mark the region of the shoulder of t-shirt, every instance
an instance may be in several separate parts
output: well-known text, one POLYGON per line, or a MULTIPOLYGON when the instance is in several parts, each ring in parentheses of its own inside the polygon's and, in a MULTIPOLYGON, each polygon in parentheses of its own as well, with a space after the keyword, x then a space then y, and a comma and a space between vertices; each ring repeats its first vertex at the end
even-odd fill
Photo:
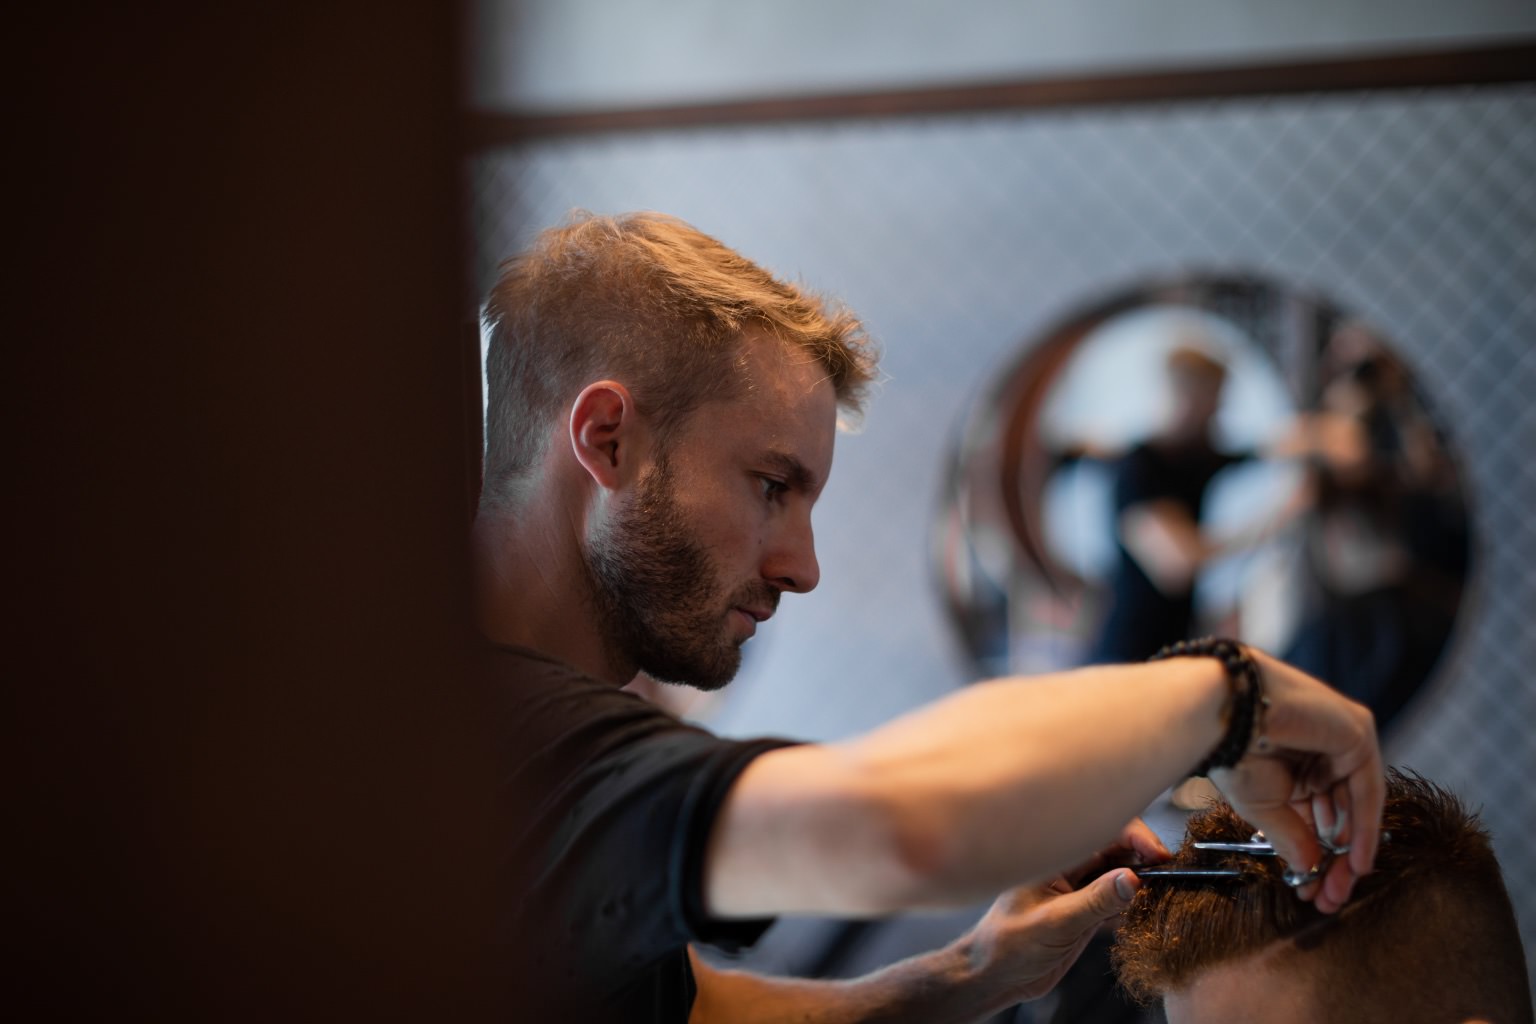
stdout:
POLYGON ((514 732, 560 730, 568 726, 598 722, 625 727, 628 738, 666 733, 681 736, 689 734, 721 741, 712 731, 681 718, 641 696, 594 677, 543 652, 518 646, 497 644, 497 656, 505 656, 506 672, 499 674, 499 701, 510 718, 508 722, 514 732))

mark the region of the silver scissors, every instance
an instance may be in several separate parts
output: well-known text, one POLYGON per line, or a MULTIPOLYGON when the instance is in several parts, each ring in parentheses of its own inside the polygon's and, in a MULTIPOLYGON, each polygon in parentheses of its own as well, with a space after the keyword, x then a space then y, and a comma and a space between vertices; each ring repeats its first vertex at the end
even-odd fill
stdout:
MULTIPOLYGON (((1162 878, 1237 878, 1243 873, 1238 867, 1210 867, 1183 865, 1159 865, 1137 870, 1138 876, 1150 876, 1155 879, 1162 878)), ((1283 872, 1282 879, 1288 887, 1298 888, 1321 878, 1334 858, 1349 853, 1349 844, 1335 844, 1324 837, 1318 836, 1324 852, 1320 861, 1309 870, 1301 871, 1288 867, 1283 872)), ((1247 842, 1204 841, 1190 843, 1191 849, 1214 852, 1240 853, 1252 856, 1277 856, 1273 843, 1257 830, 1247 842)), ((1391 837, 1388 833, 1383 833, 1383 842, 1391 837)))

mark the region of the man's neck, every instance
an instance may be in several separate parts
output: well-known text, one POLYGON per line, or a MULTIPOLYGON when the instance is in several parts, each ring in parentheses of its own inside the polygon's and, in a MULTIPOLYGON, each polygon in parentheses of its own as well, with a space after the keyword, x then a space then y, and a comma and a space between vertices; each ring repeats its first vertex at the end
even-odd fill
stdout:
POLYGON ((481 632, 493 642, 526 647, 559 660, 598 679, 620 686, 629 682, 635 672, 613 664, 586 596, 585 565, 581 558, 578 538, 571 534, 570 524, 533 511, 521 516, 482 514, 474 525, 476 596, 481 632))

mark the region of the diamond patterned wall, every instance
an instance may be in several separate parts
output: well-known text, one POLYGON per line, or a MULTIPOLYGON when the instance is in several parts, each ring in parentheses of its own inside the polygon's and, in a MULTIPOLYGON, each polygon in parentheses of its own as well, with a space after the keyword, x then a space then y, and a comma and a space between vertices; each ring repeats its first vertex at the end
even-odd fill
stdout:
POLYGON ((1477 538, 1472 597, 1445 667, 1388 740, 1389 760, 1417 768, 1483 806, 1516 901, 1530 963, 1536 966, 1536 684, 1536 334, 1536 88, 1523 86, 1213 101, 1041 113, 656 133, 555 141, 481 155, 472 164, 476 280, 488 285, 498 260, 574 207, 610 212, 646 207, 676 213, 771 267, 849 302, 884 343, 888 378, 859 436, 839 440, 838 469, 817 514, 824 583, 813 596, 785 602, 714 721, 722 731, 830 738, 863 729, 967 681, 965 663, 942 615, 928 559, 929 529, 954 431, 991 374, 1067 310, 1142 281, 1191 271, 1254 272, 1311 290, 1378 325, 1396 344, 1463 452, 1477 538))

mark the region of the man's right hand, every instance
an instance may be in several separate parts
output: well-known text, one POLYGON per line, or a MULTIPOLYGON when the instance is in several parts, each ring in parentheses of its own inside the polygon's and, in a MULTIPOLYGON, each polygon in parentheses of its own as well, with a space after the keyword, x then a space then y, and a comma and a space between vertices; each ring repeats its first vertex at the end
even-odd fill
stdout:
POLYGON ((1290 868, 1304 873, 1326 857, 1318 835, 1338 846, 1349 846, 1349 854, 1332 858, 1320 880, 1302 887, 1297 893, 1331 914, 1346 902, 1356 880, 1371 870, 1378 844, 1385 793, 1384 768, 1371 712, 1320 681, 1257 650, 1248 649, 1261 670, 1268 707, 1244 758, 1234 768, 1214 770, 1210 776, 1238 813, 1264 833, 1290 868))

